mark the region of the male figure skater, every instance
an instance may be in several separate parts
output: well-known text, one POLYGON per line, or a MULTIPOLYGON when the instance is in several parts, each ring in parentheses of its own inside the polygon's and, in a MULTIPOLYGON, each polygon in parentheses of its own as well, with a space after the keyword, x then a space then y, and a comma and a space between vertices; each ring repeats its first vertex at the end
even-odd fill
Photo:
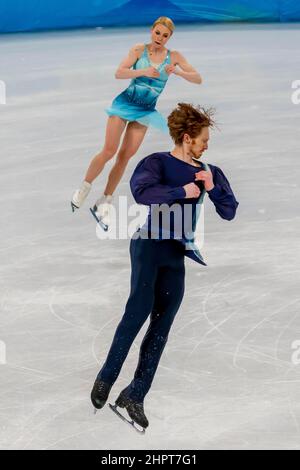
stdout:
POLYGON ((144 399, 150 388, 173 321, 183 299, 185 271, 184 259, 185 255, 205 266, 203 258, 192 242, 197 220, 197 210, 206 192, 222 219, 232 220, 235 216, 238 203, 226 177, 220 168, 211 164, 207 165, 199 161, 202 154, 208 148, 209 130, 214 125, 211 111, 180 102, 168 117, 169 132, 175 144, 171 151, 157 152, 146 157, 139 162, 130 180, 132 193, 137 203, 150 206, 147 222, 133 236, 130 243, 130 250, 132 270, 131 279, 131 291, 125 308, 125 312, 117 328, 106 360, 97 376, 90 398, 96 410, 102 408, 106 402, 110 391, 119 374, 134 339, 150 314, 150 323, 140 348, 139 361, 132 381, 120 394, 112 408, 120 416, 117 407, 125 408, 132 420, 131 424, 142 433, 149 424, 143 409, 144 399), (162 204, 172 207, 175 203, 178 210, 170 211, 170 224, 166 228, 159 217, 154 217, 162 204), (141 431, 134 424, 143 427, 141 431), (185 211, 188 205, 191 210, 185 211))

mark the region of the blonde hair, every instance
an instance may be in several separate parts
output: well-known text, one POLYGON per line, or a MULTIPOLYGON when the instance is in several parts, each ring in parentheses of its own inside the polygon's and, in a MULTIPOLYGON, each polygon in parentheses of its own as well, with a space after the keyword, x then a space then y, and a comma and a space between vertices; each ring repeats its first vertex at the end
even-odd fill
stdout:
POLYGON ((170 18, 164 16, 160 16, 162 17, 157 18, 153 24, 152 26, 152 30, 156 25, 161 24, 168 28, 171 32, 171 36, 172 35, 175 28, 175 26, 173 22, 170 18))

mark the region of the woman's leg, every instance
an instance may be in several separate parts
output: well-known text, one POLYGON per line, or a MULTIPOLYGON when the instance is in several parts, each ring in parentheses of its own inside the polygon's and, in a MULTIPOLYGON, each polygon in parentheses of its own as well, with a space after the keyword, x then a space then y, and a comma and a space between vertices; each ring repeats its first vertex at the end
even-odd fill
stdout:
POLYGON ((110 172, 104 194, 109 195, 113 194, 121 179, 123 175, 129 160, 136 153, 140 146, 143 141, 145 135, 148 128, 145 126, 135 121, 128 123, 121 147, 117 154, 116 161, 113 167, 110 172))
POLYGON ((119 116, 114 115, 108 117, 106 129, 105 143, 103 149, 92 160, 90 164, 85 177, 85 182, 92 183, 96 177, 100 174, 103 169, 105 165, 116 153, 118 149, 120 142, 121 136, 126 126, 126 120, 119 117, 119 116))
POLYGON ((152 309, 154 301, 154 291, 157 272, 157 263, 155 254, 156 242, 152 240, 139 238, 135 240, 131 239, 130 250, 132 268, 131 275, 131 289, 129 298, 126 305, 125 312, 116 330, 111 347, 106 360, 97 377, 97 379, 112 385, 117 378, 131 346, 136 336, 149 315, 152 309))
POLYGON ((133 380, 129 386, 123 391, 126 396, 137 402, 143 402, 144 399, 150 388, 169 334, 173 321, 182 301, 184 295, 185 281, 185 277, 184 254, 177 261, 175 266, 164 267, 159 269, 155 287, 155 299, 149 326, 141 345, 138 364, 133 380))

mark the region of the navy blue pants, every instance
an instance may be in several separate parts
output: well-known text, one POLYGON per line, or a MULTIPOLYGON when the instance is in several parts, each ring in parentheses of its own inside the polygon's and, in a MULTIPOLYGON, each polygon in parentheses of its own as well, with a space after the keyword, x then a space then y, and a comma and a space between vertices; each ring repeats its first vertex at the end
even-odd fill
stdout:
POLYGON ((183 245, 177 240, 168 240, 156 241, 152 239, 132 238, 130 243, 131 269, 131 288, 124 314, 117 328, 106 360, 98 375, 99 379, 111 384, 115 382, 135 338, 150 314, 150 324, 141 344, 138 364, 132 381, 123 392, 129 397, 139 402, 143 401, 150 388, 172 324, 181 303, 184 293, 184 283, 185 273, 184 256, 185 250, 183 245))

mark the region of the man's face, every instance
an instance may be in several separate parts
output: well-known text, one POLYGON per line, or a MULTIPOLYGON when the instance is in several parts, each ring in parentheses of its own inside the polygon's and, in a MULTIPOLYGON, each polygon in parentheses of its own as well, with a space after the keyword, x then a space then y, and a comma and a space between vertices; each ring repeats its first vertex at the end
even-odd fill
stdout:
POLYGON ((209 129, 208 127, 204 127, 201 132, 197 137, 190 139, 190 142, 189 151, 192 157, 198 159, 202 156, 203 152, 207 150, 208 148, 208 142, 210 137, 209 134, 209 129))

